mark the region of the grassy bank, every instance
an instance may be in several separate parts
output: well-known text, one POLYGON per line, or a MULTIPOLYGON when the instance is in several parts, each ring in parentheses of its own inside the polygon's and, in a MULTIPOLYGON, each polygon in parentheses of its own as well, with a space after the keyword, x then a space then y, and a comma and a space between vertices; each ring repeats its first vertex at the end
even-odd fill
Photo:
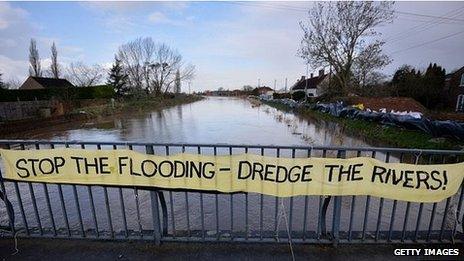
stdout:
POLYGON ((327 121, 334 122, 342 126, 347 134, 363 138, 368 142, 375 144, 384 145, 401 148, 432 149, 461 149, 464 143, 453 140, 440 138, 438 139, 428 134, 422 132, 397 128, 399 127, 381 125, 377 123, 354 119, 340 118, 321 112, 303 108, 294 110, 288 106, 283 104, 270 101, 264 102, 264 103, 280 110, 287 111, 293 111, 296 113, 305 117, 327 121))
POLYGON ((177 105, 191 103, 203 99, 201 96, 193 95, 177 95, 170 97, 153 97, 141 99, 131 99, 127 100, 115 101, 114 104, 109 103, 104 105, 93 106, 89 106, 81 108, 75 109, 71 114, 85 114, 90 118, 97 117, 101 117, 114 115, 128 113, 133 113, 149 111, 162 109, 173 106, 177 105))

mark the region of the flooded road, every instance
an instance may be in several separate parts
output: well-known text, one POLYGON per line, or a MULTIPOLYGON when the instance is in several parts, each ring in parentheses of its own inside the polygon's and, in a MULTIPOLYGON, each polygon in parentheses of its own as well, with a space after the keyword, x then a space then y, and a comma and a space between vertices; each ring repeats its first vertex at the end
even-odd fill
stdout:
POLYGON ((39 130, 25 134, 17 134, 12 137, 15 138, 62 140, 111 141, 127 141, 181 143, 216 143, 266 145, 325 145, 366 146, 365 142, 358 138, 349 137, 335 124, 322 121, 310 121, 290 113, 284 113, 266 105, 254 107, 247 99, 224 97, 207 97, 206 99, 190 104, 181 105, 162 110, 139 114, 121 116, 103 123, 89 123, 85 124, 75 123, 39 130))
MULTIPOLYGON (((319 120, 306 118, 290 113, 281 112, 267 105, 255 106, 245 99, 235 98, 210 97, 191 104, 180 105, 159 111, 119 116, 103 122, 73 123, 39 130, 25 134, 18 133, 13 138, 23 139, 96 141, 101 142, 123 141, 167 143, 274 145, 305 145, 350 146, 357 147, 372 146, 360 138, 348 135, 336 124, 319 120)), ((165 192, 169 220, 168 231, 191 231, 203 229, 214 232, 217 228, 223 231, 247 231, 251 233, 261 230, 270 231, 285 231, 285 221, 291 215, 293 230, 317 231, 320 197, 294 197, 292 211, 290 215, 290 199, 283 199, 276 203, 275 198, 253 194, 218 195, 206 194, 202 197, 196 192, 165 192), (303 225, 304 216, 307 224, 303 225)), ((81 219, 84 230, 93 229, 122 231, 126 225, 129 230, 153 229, 149 191, 141 191, 137 194, 131 189, 108 188, 110 209, 106 209, 104 189, 100 187, 92 187, 97 223, 93 217, 88 187, 66 185, 62 186, 65 205, 63 209, 58 185, 47 185, 52 207, 47 209, 45 185, 33 185, 33 192, 37 202, 37 207, 42 226, 49 227, 55 226, 66 230, 68 222, 70 228, 77 231, 81 230, 81 219), (82 215, 77 213, 78 205, 82 215), (112 223, 107 222, 110 215, 112 223), (64 210, 68 219, 63 216, 64 210), (50 211, 54 218, 50 218, 50 211)), ((367 229, 372 230, 379 226, 381 230, 389 230, 392 201, 386 199, 380 223, 377 222, 379 198, 371 198, 368 210, 367 229)), ((31 199, 31 188, 26 184, 20 184, 19 189, 24 206, 28 226, 33 227, 38 225, 37 218, 31 199)), ((357 197, 353 220, 353 230, 361 231, 365 212, 366 197, 357 197)), ((343 197, 341 228, 346 231, 349 225, 352 197, 343 197)), ((15 208, 17 226, 22 226, 23 222, 13 184, 7 182, 7 192, 15 208)), ((396 222, 392 228, 399 230, 403 225, 405 202, 399 202, 396 208, 396 222)), ((7 216, 3 203, 0 207, 1 225, 7 225, 7 216)), ((408 214, 417 218, 418 204, 412 204, 408 214)), ((437 208, 436 220, 439 221, 443 211, 442 203, 437 208)), ((420 229, 426 229, 428 219, 423 218, 420 224, 420 229)), ((298 151, 295 157, 307 157, 307 151, 298 151)), ((423 213, 429 215, 430 207, 428 203, 424 208, 423 213)), ((281 156, 290 156, 291 151, 282 151, 281 156)), ((265 154, 275 155, 275 151, 266 151, 265 154)), ((384 155, 377 154, 378 159, 384 159, 384 155)), ((328 228, 332 215, 328 215, 328 228)), ((391 156, 392 161, 398 160, 391 156)))

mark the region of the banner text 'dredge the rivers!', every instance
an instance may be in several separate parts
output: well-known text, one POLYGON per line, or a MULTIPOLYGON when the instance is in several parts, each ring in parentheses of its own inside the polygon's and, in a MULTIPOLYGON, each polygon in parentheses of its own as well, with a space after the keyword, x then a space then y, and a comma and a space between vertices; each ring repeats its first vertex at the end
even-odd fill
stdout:
POLYGON ((170 156, 149 155, 129 150, 98 150, 66 149, 44 150, 0 150, 3 165, 5 169, 4 178, 10 180, 67 184, 75 184, 154 187, 163 188, 228 192, 249 192, 282 197, 305 195, 367 195, 414 202, 438 202, 455 194, 460 186, 463 178, 464 163, 436 165, 417 165, 397 163, 385 163, 375 159, 362 157, 346 159, 326 158, 279 158, 247 154, 216 156, 184 153, 170 156))

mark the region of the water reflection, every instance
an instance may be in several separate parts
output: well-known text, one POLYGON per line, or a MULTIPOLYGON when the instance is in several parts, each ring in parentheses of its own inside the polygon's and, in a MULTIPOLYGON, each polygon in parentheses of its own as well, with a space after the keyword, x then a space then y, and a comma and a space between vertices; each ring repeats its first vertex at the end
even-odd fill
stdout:
POLYGON ((266 105, 254 107, 248 100, 238 98, 216 97, 209 97, 201 101, 160 110, 144 113, 130 114, 119 116, 105 120, 97 120, 85 123, 74 123, 37 130, 33 132, 13 134, 14 138, 30 138, 56 140, 116 141, 158 142, 179 143, 211 143, 279 145, 320 145, 367 146, 368 144, 360 138, 347 135, 343 129, 335 123, 295 115, 291 113, 282 112, 266 105))

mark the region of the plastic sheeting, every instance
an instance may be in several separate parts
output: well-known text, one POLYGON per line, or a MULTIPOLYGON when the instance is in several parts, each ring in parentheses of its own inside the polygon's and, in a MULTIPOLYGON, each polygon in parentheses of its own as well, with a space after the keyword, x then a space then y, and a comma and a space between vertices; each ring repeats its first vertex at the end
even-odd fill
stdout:
POLYGON ((448 120, 444 121, 435 120, 431 120, 425 117, 418 118, 416 115, 401 115, 390 113, 384 113, 372 111, 362 111, 352 107, 347 106, 341 102, 336 103, 331 103, 327 104, 321 103, 316 104, 310 107, 311 109, 330 114, 337 117, 365 120, 382 124, 404 128, 405 129, 422 131, 436 137, 447 137, 460 140, 464 140, 464 123, 461 123, 448 120))

